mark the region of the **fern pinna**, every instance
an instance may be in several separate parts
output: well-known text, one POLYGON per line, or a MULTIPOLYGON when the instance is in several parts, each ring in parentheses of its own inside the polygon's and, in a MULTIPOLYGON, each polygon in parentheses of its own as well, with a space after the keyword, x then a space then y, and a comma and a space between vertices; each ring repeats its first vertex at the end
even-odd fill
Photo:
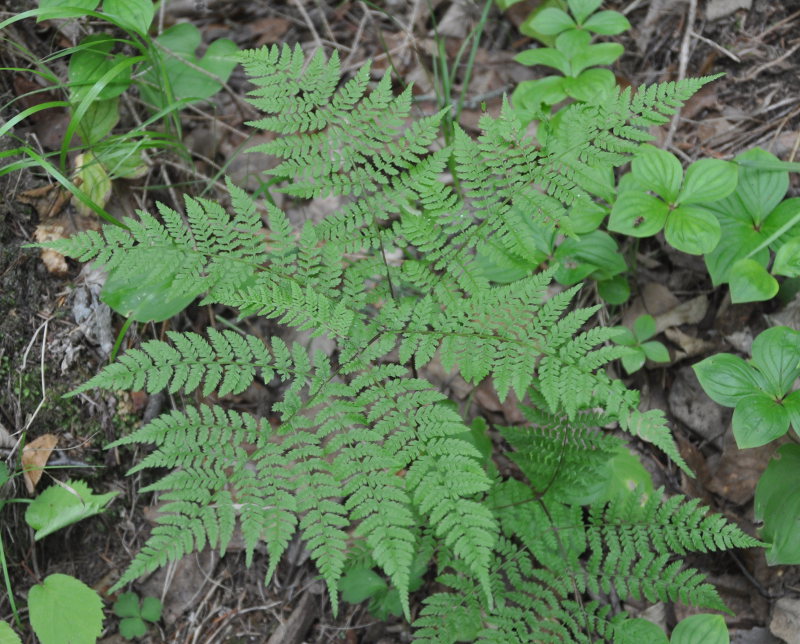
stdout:
POLYGON ((709 78, 666 83, 567 108, 541 125, 536 140, 527 136, 507 104, 498 118, 483 116, 477 141, 457 127, 449 147, 438 143, 443 112, 413 118, 410 89, 395 97, 388 74, 372 87, 368 66, 340 86, 339 58, 317 52, 307 63, 300 49, 272 47, 243 53, 242 61, 255 86, 249 100, 266 115, 250 125, 278 134, 260 150, 280 158, 270 181, 297 198, 347 195, 344 205, 320 223, 294 229, 281 209, 256 202, 229 182, 233 214, 208 199, 186 197, 186 217, 159 205, 160 220, 144 212, 116 227, 46 244, 70 256, 134 275, 157 264, 175 292, 204 294, 203 303, 220 304, 331 338, 336 352, 310 354, 304 345, 209 328, 204 335, 174 332, 130 350, 80 388, 167 390, 218 400, 167 412, 113 445, 149 444, 156 448, 132 469, 167 468, 170 473, 147 487, 165 502, 152 535, 116 587, 207 544, 224 552, 238 526, 244 537, 248 564, 258 543, 266 544, 269 578, 296 532, 302 536, 337 608, 337 588, 350 552, 363 552, 397 587, 406 616, 411 620, 410 569, 423 546, 432 553, 442 591, 427 597, 416 621, 420 641, 582 641, 613 637, 625 614, 613 615, 603 597, 679 600, 720 609, 723 604, 699 572, 684 567, 679 556, 687 551, 750 546, 757 542, 692 503, 631 494, 619 500, 603 491, 611 459, 625 449, 621 440, 597 429, 614 422, 632 435, 655 444, 686 470, 660 411, 639 412, 637 394, 605 374, 604 367, 625 349, 607 343, 615 331, 587 326, 596 308, 572 309, 577 287, 550 294, 551 269, 502 286, 491 283, 474 258, 497 247, 524 254, 517 225, 525 217, 553 230, 568 208, 604 197, 595 169, 623 164, 648 136, 645 127, 661 123, 709 78), (502 477, 451 403, 424 377, 424 367, 436 358, 474 385, 490 377, 502 400, 511 392, 530 403, 528 425, 499 429, 516 469, 510 478, 502 477), (283 398, 270 412, 276 423, 222 406, 223 396, 242 392, 255 380, 285 382, 283 398))

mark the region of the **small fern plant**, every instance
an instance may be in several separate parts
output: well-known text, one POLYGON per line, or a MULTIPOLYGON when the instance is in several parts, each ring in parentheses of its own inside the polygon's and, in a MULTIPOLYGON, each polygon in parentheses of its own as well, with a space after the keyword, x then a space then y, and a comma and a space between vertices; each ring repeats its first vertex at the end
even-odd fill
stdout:
POLYGON ((245 52, 241 59, 255 86, 248 99, 265 114, 251 126, 277 134, 259 149, 281 160, 269 173, 287 194, 304 199, 343 194, 345 204, 322 221, 294 230, 283 211, 270 203, 258 204, 229 181, 231 213, 214 201, 186 196, 186 216, 160 204, 160 219, 150 214, 46 245, 72 257, 133 275, 158 265, 176 293, 203 292, 203 303, 228 306, 243 316, 260 316, 334 341, 334 353, 311 352, 299 343, 210 328, 203 334, 174 331, 128 351, 73 393, 95 388, 182 392, 187 402, 115 442, 114 446, 147 444, 154 448, 131 472, 167 469, 167 474, 145 488, 165 501, 153 532, 116 587, 209 544, 224 553, 237 529, 243 535, 248 565, 260 543, 268 553, 267 581, 298 532, 328 588, 334 613, 338 610, 339 582, 354 551, 387 576, 421 642, 591 641, 613 637, 627 617, 612 613, 608 597, 673 600, 724 609, 713 587, 680 559, 687 552, 754 546, 756 541, 692 501, 653 494, 611 497, 602 490, 624 441, 598 428, 615 423, 631 437, 653 443, 687 472, 660 411, 639 411, 639 395, 605 373, 604 366, 628 350, 609 342, 618 331, 589 324, 597 307, 573 308, 578 286, 550 294, 551 271, 535 272, 509 285, 493 285, 482 272, 475 256, 498 246, 520 253, 516 230, 525 217, 554 228, 567 208, 594 200, 592 177, 597 166, 621 166, 649 137, 646 128, 662 123, 709 78, 650 86, 567 107, 529 139, 507 105, 497 119, 484 115, 477 141, 457 127, 451 147, 438 142, 443 112, 412 118, 411 91, 393 95, 389 74, 372 87, 368 65, 341 84, 338 58, 318 52, 307 61, 300 49, 274 47, 245 52), (500 429, 493 453, 481 452, 459 412, 424 374, 433 359, 474 385, 490 378, 499 397, 526 400, 528 424, 500 429), (255 381, 282 383, 282 399, 272 407, 269 419, 230 409, 224 397, 243 392, 255 381), (412 614, 409 585, 420 552, 429 552, 439 588, 412 614))

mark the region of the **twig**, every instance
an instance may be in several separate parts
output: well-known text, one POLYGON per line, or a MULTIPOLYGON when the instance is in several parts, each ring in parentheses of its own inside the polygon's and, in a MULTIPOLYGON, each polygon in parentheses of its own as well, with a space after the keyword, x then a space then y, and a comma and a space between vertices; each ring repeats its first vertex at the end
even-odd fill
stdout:
POLYGON ((741 64, 741 59, 729 50, 723 46, 710 39, 703 36, 693 31, 690 31, 690 35, 695 38, 713 47, 736 62, 741 64))
POLYGON ((309 15, 305 9, 302 0, 293 0, 297 8, 307 25, 318 48, 324 48, 322 41, 309 15))
MULTIPOLYGON (((691 40, 691 36, 696 18, 697 6, 697 0, 689 0, 689 7, 687 17, 687 23, 684 30, 679 57, 678 81, 684 81, 689 60, 689 51, 691 40)), ((680 111, 676 111, 673 117, 664 143, 663 148, 670 148, 680 119, 680 111)))
POLYGON ((741 79, 742 82, 753 80, 755 78, 762 72, 780 63, 800 49, 800 41, 796 45, 776 59, 767 62, 759 66, 750 72, 741 79))

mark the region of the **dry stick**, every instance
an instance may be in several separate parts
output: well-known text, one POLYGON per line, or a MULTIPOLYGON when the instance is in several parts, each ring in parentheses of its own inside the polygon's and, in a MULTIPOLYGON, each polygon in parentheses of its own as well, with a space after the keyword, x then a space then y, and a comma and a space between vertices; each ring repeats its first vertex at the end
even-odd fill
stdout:
POLYGON ((741 59, 729 50, 723 46, 710 39, 703 36, 693 31, 690 31, 690 35, 695 38, 713 47, 722 53, 736 62, 741 64, 741 59))
POLYGON ((758 35, 757 39, 763 41, 764 37, 768 35, 782 26, 800 15, 800 11, 796 11, 785 18, 776 23, 760 34, 758 35))
POLYGON ((780 63, 797 51, 800 47, 800 41, 796 45, 776 59, 767 62, 759 66, 754 70, 753 70, 741 79, 741 81, 749 81, 754 79, 762 72, 780 63))
POLYGON ((365 12, 359 22, 355 36, 353 40, 353 44, 350 52, 343 62, 341 67, 347 68, 349 65, 357 50, 361 40, 366 23, 369 18, 369 14, 364 6, 365 12))
POLYGON ((303 0, 294 0, 294 3, 301 14, 309 29, 318 48, 323 48, 323 43, 317 31, 303 5, 303 0))
MULTIPOLYGON (((689 50, 694 23, 696 19, 697 5, 697 0, 689 0, 689 7, 687 16, 687 20, 680 49, 678 79, 679 82, 685 79, 689 58, 689 50)), ((680 118, 680 112, 678 109, 673 116, 663 147, 665 149, 671 146, 680 118)))

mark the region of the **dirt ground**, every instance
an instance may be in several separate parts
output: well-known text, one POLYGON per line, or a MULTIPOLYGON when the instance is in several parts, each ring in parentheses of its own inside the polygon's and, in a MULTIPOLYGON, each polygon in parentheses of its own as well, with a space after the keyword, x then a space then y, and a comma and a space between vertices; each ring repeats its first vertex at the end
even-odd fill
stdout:
MULTIPOLYGON (((143 542, 151 525, 153 499, 136 493, 147 481, 124 473, 139 457, 129 451, 105 451, 102 446, 169 404, 163 397, 124 393, 60 398, 103 364, 123 321, 98 304, 96 278, 76 263, 47 266, 37 251, 22 248, 45 226, 80 229, 96 225, 67 206, 55 211, 59 192, 43 172, 28 169, 0 177, 0 458, 11 456, 23 432, 29 441, 48 433, 59 439, 49 464, 67 466, 44 476, 82 478, 98 492, 119 491, 109 511, 34 543, 17 503, 3 507, 0 525, 14 588, 26 589, 52 572, 72 573, 102 592, 112 585, 143 542)), ((726 159, 757 145, 786 160, 798 160, 800 143, 800 1, 734 0, 636 0, 603 4, 626 13, 634 28, 619 39, 627 50, 613 68, 621 84, 632 85, 721 72, 726 74, 688 102, 668 147, 687 162, 702 156, 726 159)), ((629 382, 642 390, 646 406, 667 410, 684 456, 698 476, 694 481, 675 474, 655 452, 638 445, 655 478, 671 492, 697 497, 753 534, 753 489, 775 446, 738 451, 729 432, 730 416, 702 393, 689 365, 713 352, 746 351, 754 336, 776 320, 800 329, 799 300, 732 306, 725 289, 713 289, 701 261, 672 251, 656 238, 641 245, 633 297, 621 310, 607 309, 602 313, 611 324, 647 311, 657 316, 688 302, 691 312, 664 340, 675 359, 667 367, 641 370, 629 382)), ((166 615, 142 642, 396 643, 411 641, 410 628, 401 621, 377 622, 363 607, 345 604, 335 620, 301 543, 295 543, 268 586, 263 584, 264 554, 248 569, 236 548, 223 559, 206 552, 167 567, 138 585, 139 594, 162 597, 166 615)), ((164 25, 188 20, 201 29, 205 42, 227 36, 243 48, 283 42, 340 51, 344 69, 353 70, 372 57, 377 75, 392 65, 399 86, 413 81, 420 110, 434 108, 435 29, 452 61, 465 35, 478 21, 484 3, 471 0, 378 0, 374 3, 313 0, 238 1, 234 0, 171 0, 161 18, 164 25)), ((243 122, 256 116, 240 102, 248 83, 239 69, 209 107, 183 111, 184 143, 193 156, 192 165, 173 154, 154 155, 146 177, 118 182, 108 208, 116 216, 162 201, 176 208, 179 191, 216 191, 216 171, 223 166, 237 184, 256 188, 265 162, 240 150, 255 143, 243 122)), ((689 563, 707 572, 736 616, 727 618, 736 642, 758 644, 780 641, 768 631, 780 618, 798 625, 790 644, 800 641, 800 567, 767 567, 760 551, 702 555, 689 563)), ((538 2, 525 0, 504 14, 493 6, 479 48, 462 123, 475 129, 482 101, 493 111, 518 82, 540 76, 543 69, 518 66, 512 57, 532 45, 516 28, 538 2)), ((70 45, 76 33, 59 25, 29 21, 14 24, 0 41, 0 65, 4 68, 31 68, 15 42, 41 58, 70 45)), ((48 150, 61 145, 63 115, 54 112, 43 119, 18 123, 13 135, 48 150)), ((0 123, 13 117, 25 104, 14 99, 29 91, 35 77, 22 71, 0 71, 0 123)), ((198 330, 216 313, 193 305, 169 323, 171 329, 198 330)), ((684 606, 661 604, 649 609, 648 617, 669 625, 692 612, 684 606)), ((130 329, 124 346, 162 335, 167 326, 150 324, 130 329)), ((231 402, 244 409, 258 409, 269 403, 267 391, 231 402)), ((483 412, 505 423, 507 410, 482 396, 483 412)), ((294 222, 319 215, 305 206, 285 204, 294 222)), ((0 7, 0 19, 35 5, 19 0, 0 7)), ((107 619, 103 642, 122 642, 114 619, 107 619)), ((0 618, 10 619, 8 598, 0 592, 0 618)), ((29 497, 21 483, 3 497, 29 497)), ((800 194, 800 176, 793 176, 790 197, 800 194)), ((634 603, 625 608, 635 614, 645 607, 634 603)), ((3 137, 0 150, 18 145, 3 137)), ((53 66, 65 76, 64 58, 53 66)))

